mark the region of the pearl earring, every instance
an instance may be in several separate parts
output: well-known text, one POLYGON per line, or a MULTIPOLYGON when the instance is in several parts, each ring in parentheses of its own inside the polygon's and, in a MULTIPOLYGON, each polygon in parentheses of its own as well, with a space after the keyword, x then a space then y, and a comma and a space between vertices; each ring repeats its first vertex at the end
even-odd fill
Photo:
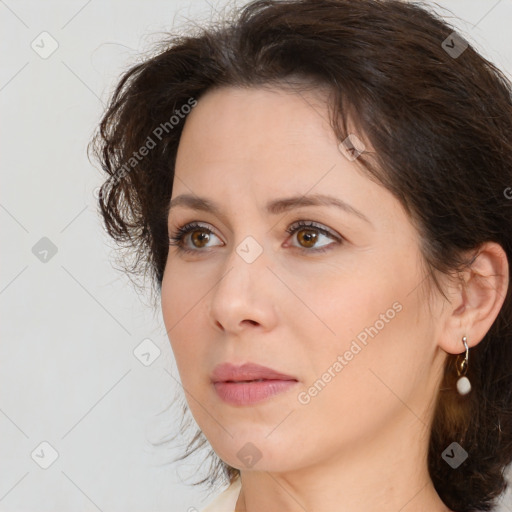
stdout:
POLYGON ((469 380, 465 375, 467 371, 468 367, 469 359, 469 349, 467 344, 467 340, 466 336, 463 336, 462 341, 464 345, 465 349, 465 357, 459 365, 460 354, 457 358, 456 365, 457 373, 459 378, 457 382, 457 389, 460 395, 467 395, 471 390, 471 384, 469 380))

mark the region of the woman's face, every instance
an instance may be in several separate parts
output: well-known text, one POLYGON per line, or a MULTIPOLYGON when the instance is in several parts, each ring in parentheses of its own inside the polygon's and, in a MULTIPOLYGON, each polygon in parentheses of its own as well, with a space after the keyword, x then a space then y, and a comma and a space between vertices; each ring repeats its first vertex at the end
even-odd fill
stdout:
POLYGON ((420 255, 418 235, 398 201, 386 190, 363 175, 352 158, 341 151, 329 125, 327 109, 319 94, 286 92, 282 90, 224 88, 206 93, 187 118, 178 150, 172 200, 184 194, 210 201, 218 211, 193 208, 182 203, 171 209, 168 222, 170 235, 189 222, 201 224, 183 238, 184 253, 171 244, 162 285, 163 316, 191 413, 217 453, 227 463, 240 469, 283 471, 324 463, 335 457, 372 446, 425 435, 433 398, 440 380, 444 353, 437 347, 436 302, 430 311, 425 302, 425 272, 420 255), (282 382, 212 384, 212 374, 219 363, 254 363, 276 370, 296 380, 282 382), (326 195, 349 206, 315 204, 296 206, 291 200, 269 209, 267 205, 293 198, 302 201, 326 195), (264 398, 266 392, 278 389, 282 391, 264 398), (223 390, 233 401, 221 397, 223 390))

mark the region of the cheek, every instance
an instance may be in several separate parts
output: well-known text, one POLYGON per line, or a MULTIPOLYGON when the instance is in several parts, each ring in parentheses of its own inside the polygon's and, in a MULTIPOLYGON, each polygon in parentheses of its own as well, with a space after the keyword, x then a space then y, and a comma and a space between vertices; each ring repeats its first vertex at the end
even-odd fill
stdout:
POLYGON ((181 287, 179 282, 176 282, 176 278, 173 272, 169 271, 166 267, 162 283, 161 294, 161 302, 162 314, 167 336, 169 337, 172 345, 173 333, 177 324, 178 320, 183 313, 182 308, 182 303, 177 299, 181 291, 181 287))
POLYGON ((312 390, 321 400, 311 397, 311 402, 317 401, 327 408, 330 401, 336 406, 357 409, 370 407, 378 409, 390 401, 400 402, 392 393, 410 395, 421 376, 430 350, 428 319, 420 314, 424 307, 418 292, 410 293, 413 288, 414 276, 372 275, 369 271, 363 281, 358 275, 330 285, 329 292, 317 296, 316 311, 321 312, 320 317, 333 333, 319 323, 323 334, 314 336, 314 329, 307 330, 311 343, 303 355, 310 368, 305 385, 310 386, 318 383, 319 392, 312 390))
MULTIPOLYGON (((296 407, 295 426, 288 431, 283 427, 281 434, 292 436, 302 429, 313 433, 319 440, 319 453, 312 453, 311 457, 327 456, 333 446, 348 445, 379 435, 386 425, 405 415, 416 421, 412 411, 421 415, 422 402, 417 395, 417 390, 426 387, 421 381, 421 370, 417 365, 421 358, 416 354, 421 341, 412 339, 407 330, 410 312, 404 308, 373 337, 369 333, 365 345, 356 336, 373 326, 378 315, 367 314, 352 318, 346 317, 346 322, 338 324, 341 333, 346 327, 353 331, 354 335, 338 336, 336 343, 326 343, 328 348, 317 346, 309 354, 313 369, 296 407)), ((385 313, 386 309, 377 308, 378 313, 385 313)))
POLYGON ((187 278, 177 272, 166 269, 162 283, 161 298, 162 314, 167 335, 183 382, 190 377, 191 372, 185 370, 193 365, 193 361, 199 354, 200 348, 199 343, 202 338, 197 331, 204 331, 198 322, 197 312, 201 306, 200 300, 202 292, 193 286, 186 286, 187 278))

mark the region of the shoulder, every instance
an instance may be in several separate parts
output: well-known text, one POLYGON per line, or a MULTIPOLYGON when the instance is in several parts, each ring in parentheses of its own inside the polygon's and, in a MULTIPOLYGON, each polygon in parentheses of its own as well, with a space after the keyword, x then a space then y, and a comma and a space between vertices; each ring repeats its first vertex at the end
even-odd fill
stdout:
POLYGON ((241 488, 241 480, 239 476, 223 491, 218 495, 204 508, 199 512, 235 512, 235 507, 241 488))

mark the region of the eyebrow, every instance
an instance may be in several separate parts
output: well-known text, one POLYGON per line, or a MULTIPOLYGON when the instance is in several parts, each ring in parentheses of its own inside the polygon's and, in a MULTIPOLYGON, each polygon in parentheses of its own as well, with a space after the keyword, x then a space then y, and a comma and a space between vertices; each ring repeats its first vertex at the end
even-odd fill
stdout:
MULTIPOLYGON (((368 223, 372 225, 369 219, 360 211, 344 201, 336 197, 320 194, 315 194, 306 196, 296 196, 269 201, 266 206, 266 210, 270 214, 276 215, 296 208, 311 206, 333 206, 338 208, 345 212, 356 216, 368 223)), ((214 202, 205 198, 188 194, 184 194, 178 196, 171 200, 167 213, 169 214, 172 209, 178 207, 186 207, 194 210, 205 211, 221 216, 220 207, 214 202)))

